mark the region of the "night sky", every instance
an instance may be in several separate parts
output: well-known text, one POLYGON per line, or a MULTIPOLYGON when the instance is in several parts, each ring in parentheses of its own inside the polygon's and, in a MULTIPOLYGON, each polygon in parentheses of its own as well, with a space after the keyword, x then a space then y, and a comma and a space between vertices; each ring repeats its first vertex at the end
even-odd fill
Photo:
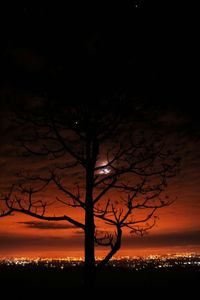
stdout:
MULTIPOLYGON (((25 98, 34 103, 40 98, 49 96, 63 100, 88 99, 92 104, 112 95, 122 93, 146 103, 159 118, 160 124, 177 137, 182 161, 180 173, 170 182, 167 192, 178 199, 171 206, 164 208, 158 213, 159 219, 156 225, 148 235, 141 238, 125 234, 120 254, 126 255, 174 252, 200 251, 200 154, 200 123, 198 106, 199 96, 196 71, 198 71, 196 28, 195 24, 188 24, 187 19, 181 20, 179 16, 163 18, 150 12, 143 1, 127 1, 127 3, 110 7, 105 5, 82 5, 82 7, 60 7, 49 4, 48 7, 34 6, 4 8, 0 11, 6 20, 1 28, 0 49, 0 190, 3 194, 16 179, 16 174, 22 166, 33 170, 48 167, 48 163, 20 157, 16 141, 17 131, 10 118, 11 110, 22 110, 25 98)), ((18 214, 0 219, 0 256, 16 256, 20 255, 47 256, 82 254, 83 237, 79 230, 67 223, 49 223, 18 214)), ((75 216, 79 212, 72 212, 75 216)))

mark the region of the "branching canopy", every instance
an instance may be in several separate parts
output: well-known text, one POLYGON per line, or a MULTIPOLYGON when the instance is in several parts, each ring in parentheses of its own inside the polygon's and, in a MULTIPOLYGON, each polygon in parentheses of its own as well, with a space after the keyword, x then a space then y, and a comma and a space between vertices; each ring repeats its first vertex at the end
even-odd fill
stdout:
POLYGON ((120 249, 123 229, 126 229, 135 234, 143 234, 153 227, 155 223, 157 210, 168 205, 172 202, 167 196, 163 196, 168 180, 177 173, 180 161, 173 145, 170 144, 170 139, 164 131, 157 126, 150 113, 148 114, 145 108, 134 104, 129 100, 113 100, 106 100, 94 105, 89 104, 58 102, 43 100, 38 105, 29 104, 16 120, 19 125, 23 130, 23 135, 19 140, 24 150, 24 155, 33 155, 43 159, 49 159, 51 165, 42 172, 34 173, 24 170, 19 173, 19 181, 3 199, 8 210, 2 213, 4 215, 16 211, 44 220, 66 221, 86 231, 85 223, 69 216, 67 207, 79 208, 85 213, 88 209, 92 210, 95 225, 94 240, 97 245, 110 247, 110 251, 100 265, 104 265, 120 249), (62 215, 56 216, 47 215, 47 208, 54 205, 56 201, 66 207, 62 215), (53 185, 59 193, 55 195, 53 202, 48 199, 40 200, 38 195, 53 185), (98 225, 103 222, 108 230, 99 230, 98 225), (88 190, 90 190, 90 209, 87 200, 88 190))

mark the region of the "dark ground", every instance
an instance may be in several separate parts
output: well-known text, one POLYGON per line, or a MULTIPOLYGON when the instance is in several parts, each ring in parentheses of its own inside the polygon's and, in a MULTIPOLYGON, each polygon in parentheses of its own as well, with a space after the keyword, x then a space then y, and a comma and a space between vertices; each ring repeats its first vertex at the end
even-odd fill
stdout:
MULTIPOLYGON (((177 295, 179 299, 186 295, 193 296, 199 293, 200 275, 200 269, 190 268, 149 269, 138 271, 116 268, 106 268, 98 274, 95 291, 91 292, 95 299, 99 296, 105 298, 111 294, 116 298, 115 296, 126 295, 131 295, 130 299, 134 299, 136 295, 143 299, 142 296, 146 296, 151 299, 164 299, 167 297, 174 298, 173 296, 177 295)), ((17 267, 9 267, 1 266, 0 271, 0 279, 1 289, 7 291, 7 298, 13 294, 15 295, 15 299, 22 299, 20 298, 30 299, 31 296, 44 299, 48 298, 53 295, 62 296, 62 299, 68 299, 62 295, 69 295, 84 294, 83 288, 81 283, 83 270, 77 267, 73 267, 61 270, 55 269, 50 269, 38 268, 33 269, 29 267, 24 268, 16 266, 17 267)))

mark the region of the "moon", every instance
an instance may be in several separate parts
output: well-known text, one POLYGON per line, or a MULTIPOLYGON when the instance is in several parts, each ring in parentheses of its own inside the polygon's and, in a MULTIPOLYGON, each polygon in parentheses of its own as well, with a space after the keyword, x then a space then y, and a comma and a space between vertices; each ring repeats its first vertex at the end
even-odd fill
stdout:
POLYGON ((111 172, 110 168, 106 167, 102 169, 99 171, 99 174, 109 174, 111 172))

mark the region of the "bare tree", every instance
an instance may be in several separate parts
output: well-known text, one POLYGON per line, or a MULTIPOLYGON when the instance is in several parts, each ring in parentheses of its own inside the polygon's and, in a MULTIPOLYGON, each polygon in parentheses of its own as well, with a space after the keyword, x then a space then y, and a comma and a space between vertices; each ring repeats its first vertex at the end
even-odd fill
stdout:
POLYGON ((168 149, 167 143, 170 141, 159 128, 155 125, 143 107, 136 106, 129 100, 118 100, 113 101, 100 101, 94 105, 89 104, 56 102, 44 100, 36 104, 31 103, 31 109, 22 112, 19 120, 24 132, 20 141, 27 155, 33 155, 49 159, 52 164, 47 170, 32 173, 24 171, 20 173, 21 182, 4 198, 7 207, 10 211, 19 212, 44 220, 55 221, 66 221, 83 230, 85 243, 85 282, 88 287, 94 284, 95 269, 105 265, 121 247, 122 234, 125 229, 134 234, 143 234, 154 226, 156 218, 155 214, 157 210, 170 204, 171 200, 162 194, 166 187, 168 179, 176 174, 179 162, 174 150, 168 149), (55 197, 55 201, 61 203, 65 206, 81 210, 84 216, 81 221, 68 215, 68 209, 60 216, 48 215, 48 207, 55 205, 47 200, 40 200, 36 195, 44 191, 52 184, 57 188, 58 193, 55 197), (99 263, 95 261, 95 245, 109 247, 108 254, 99 263), (109 229, 99 230, 99 226, 103 221, 109 229))

